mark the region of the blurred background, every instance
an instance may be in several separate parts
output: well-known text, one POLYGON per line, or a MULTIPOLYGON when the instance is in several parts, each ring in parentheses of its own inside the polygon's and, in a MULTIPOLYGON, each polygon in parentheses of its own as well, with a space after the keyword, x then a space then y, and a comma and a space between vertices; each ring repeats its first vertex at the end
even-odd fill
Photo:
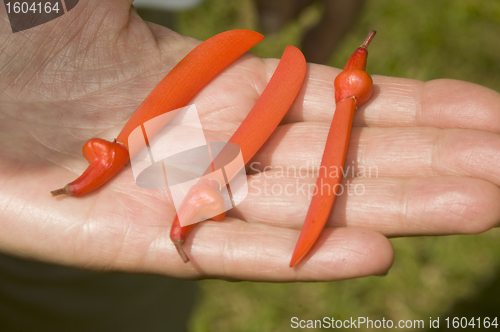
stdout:
MULTIPOLYGON (((341 8, 348 22, 338 24, 344 32, 339 36, 329 31, 336 23, 328 20, 343 19, 331 11, 337 5, 322 1, 289 0, 289 9, 283 9, 283 1, 240 0, 204 0, 192 8, 170 13, 172 17, 169 22, 162 22, 161 15, 149 16, 138 1, 134 2, 144 19, 166 25, 180 33, 204 40, 225 30, 243 28, 264 32, 266 39, 251 50, 259 56, 280 58, 286 46, 292 44, 305 50, 312 45, 322 49, 323 57, 313 52, 306 53, 307 60, 341 68, 354 49, 358 47, 372 28, 379 32, 371 45, 368 66, 368 73, 425 80, 440 78, 451 78, 473 82, 500 91, 500 1, 494 0, 422 0, 404 1, 396 0, 358 1, 359 8, 341 8), (334 39, 334 47, 328 45, 328 38, 334 39), (329 47, 333 52, 325 56, 329 47)), ((391 239, 397 253, 394 265, 386 277, 373 277, 335 282, 303 283, 284 283, 280 284, 207 280, 197 282, 201 289, 200 297, 189 323, 189 330, 193 332, 218 331, 223 332, 290 331, 290 318, 296 316, 302 319, 320 319, 325 316, 341 319, 363 316, 373 319, 424 319, 427 329, 429 317, 441 317, 441 330, 444 317, 487 317, 500 316, 500 229, 495 229, 480 235, 391 239)))

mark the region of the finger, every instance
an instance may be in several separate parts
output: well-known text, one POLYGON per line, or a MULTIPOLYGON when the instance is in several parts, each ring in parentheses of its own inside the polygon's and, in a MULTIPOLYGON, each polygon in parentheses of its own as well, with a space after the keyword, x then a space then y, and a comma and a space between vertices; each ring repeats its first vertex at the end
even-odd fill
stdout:
POLYGON ((320 281, 344 279, 386 273, 393 262, 393 250, 389 240, 377 233, 365 230, 340 228, 326 230, 304 262, 295 268, 288 266, 299 232, 295 230, 277 228, 266 225, 250 224, 237 220, 226 218, 225 223, 206 222, 195 229, 184 246, 191 259, 190 263, 184 265, 167 238, 158 242, 158 246, 150 249, 152 260, 146 265, 152 272, 172 275, 184 278, 218 278, 234 280, 289 281, 320 281))
MULTIPOLYGON (((342 226, 364 228, 379 232, 387 236, 435 235, 454 234, 473 234, 483 232, 499 224, 500 220, 500 189, 488 182, 479 179, 455 177, 434 177, 414 179, 380 178, 370 178, 343 179, 338 189, 340 194, 336 199, 327 225, 335 227, 342 226)), ((249 177, 249 193, 246 199, 228 214, 255 223, 263 223, 299 229, 303 224, 315 186, 316 177, 297 177, 292 173, 287 174, 274 171, 270 171, 249 177)), ((323 187, 319 190, 333 190, 323 187)))
POLYGON ((500 171, 498 167, 500 160, 500 136, 496 134, 467 129, 449 129, 445 130, 434 128, 367 128, 355 131, 351 142, 348 159, 355 168, 354 173, 357 174, 364 168, 375 166, 379 176, 384 177, 406 177, 448 175, 474 177, 488 181, 500 186, 500 171))
MULTIPOLYGON (((374 83, 374 94, 370 101, 356 112, 353 126, 374 126, 379 127, 402 126, 426 126, 445 128, 467 128, 500 133, 500 94, 490 89, 471 83, 446 79, 430 81, 425 83, 416 80, 373 75, 374 83)), ((285 118, 284 123, 290 123, 308 121, 331 122, 335 106, 333 82, 340 69, 311 64, 301 92, 296 101, 285 118)))
MULTIPOLYGON (((378 177, 417 177, 443 175, 457 175, 474 177, 486 180, 500 186, 500 171, 497 165, 500 164, 500 136, 496 134, 466 129, 452 129, 422 128, 415 127, 411 128, 353 128, 347 156, 343 171, 348 173, 348 177, 363 176, 365 171, 376 172, 378 177)), ((279 127, 268 142, 262 148, 250 164, 250 171, 261 171, 267 168, 293 168, 308 172, 317 172, 329 127, 323 123, 301 123, 279 127)))
POLYGON ((357 117, 356 125, 364 125, 381 127, 400 126, 411 126, 449 128, 465 128, 500 133, 500 94, 493 90, 472 83, 448 79, 439 79, 423 83, 415 80, 393 78, 382 76, 375 76, 374 80, 377 87, 377 91, 368 106, 357 117))

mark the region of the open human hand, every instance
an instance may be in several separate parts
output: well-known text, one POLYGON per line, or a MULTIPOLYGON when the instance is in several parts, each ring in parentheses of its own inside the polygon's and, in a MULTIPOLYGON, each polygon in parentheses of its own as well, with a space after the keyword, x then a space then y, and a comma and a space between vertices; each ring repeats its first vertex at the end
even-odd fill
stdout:
MULTIPOLYGON (((295 268, 287 267, 307 210, 331 119, 335 108, 333 81, 340 69, 311 64, 300 94, 280 126, 248 165, 249 195, 239 206, 229 212, 224 222, 204 221, 192 231, 184 247, 192 260, 187 265, 182 262, 169 238, 169 230, 176 211, 167 190, 147 190, 136 186, 129 166, 107 185, 83 198, 51 197, 50 191, 75 179, 88 166, 81 154, 81 147, 91 136, 113 140, 138 105, 174 65, 199 42, 162 27, 143 22, 131 7, 131 1, 81 1, 71 12, 47 24, 18 33, 3 33, 10 29, 6 21, 0 22, 0 201, 0 250, 16 255, 89 269, 155 273, 184 278, 216 278, 276 281, 341 279, 385 273, 393 262, 393 251, 387 236, 468 234, 486 231, 499 223, 500 145, 500 95, 492 90, 465 82, 446 80, 423 82, 374 75, 375 91, 371 100, 356 112, 350 146, 345 165, 344 194, 338 197, 326 228, 308 257, 295 268)), ((208 138, 226 141, 248 113, 269 80, 279 60, 246 54, 207 86, 192 102, 196 106, 208 138)))

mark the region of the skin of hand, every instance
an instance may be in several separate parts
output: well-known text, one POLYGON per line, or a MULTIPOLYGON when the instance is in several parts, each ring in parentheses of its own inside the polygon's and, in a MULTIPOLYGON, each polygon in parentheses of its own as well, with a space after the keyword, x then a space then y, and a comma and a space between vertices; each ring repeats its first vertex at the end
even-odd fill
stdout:
MULTIPOLYGON (((295 268, 288 268, 288 264, 310 201, 308 186, 314 184, 334 108, 333 82, 340 69, 310 64, 302 90, 280 126, 249 164, 249 195, 237 208, 230 210, 224 222, 205 221, 193 230, 184 246, 193 261, 184 265, 168 237, 175 211, 168 191, 141 189, 135 183, 129 166, 106 186, 83 198, 51 197, 50 191, 76 178, 88 166, 80 150, 87 138, 96 137, 112 140, 141 102, 170 69, 199 42, 162 27, 143 22, 131 6, 131 1, 108 1, 81 1, 72 11, 56 20, 20 33, 0 33, 0 251, 23 257, 88 269, 154 273, 183 278, 212 278, 273 281, 333 280, 385 273, 391 266, 394 253, 387 237, 480 233, 497 226, 500 215, 500 135, 500 94, 475 84, 451 80, 419 81, 373 75, 375 88, 373 98, 356 112, 346 165, 354 167, 355 172, 342 181, 362 193, 338 196, 326 229, 308 257, 295 268), (371 176, 357 174, 371 168, 371 176)), ((273 73, 278 61, 246 54, 215 79, 192 101, 197 107, 205 131, 211 140, 227 140, 248 113, 273 73)), ((8 21, 2 20, 0 31, 9 31, 8 21)))

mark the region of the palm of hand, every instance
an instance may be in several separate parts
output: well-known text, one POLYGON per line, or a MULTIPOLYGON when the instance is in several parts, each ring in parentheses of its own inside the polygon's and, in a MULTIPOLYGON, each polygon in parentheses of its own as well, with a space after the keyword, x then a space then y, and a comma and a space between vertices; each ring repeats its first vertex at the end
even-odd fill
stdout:
MULTIPOLYGON (((333 79, 339 70, 311 64, 303 89, 283 122, 249 165, 249 196, 238 208, 229 212, 225 223, 206 222, 192 232, 186 245, 192 264, 182 263, 169 239, 169 229, 175 213, 169 194, 164 190, 147 190, 136 187, 129 167, 99 191, 83 198, 51 198, 49 191, 70 182, 86 168, 87 163, 81 156, 81 145, 92 136, 112 140, 134 110, 158 82, 197 43, 158 26, 145 24, 132 10, 129 17, 129 3, 116 2, 115 6, 107 8, 101 4, 83 3, 72 11, 80 11, 76 22, 65 16, 57 21, 23 33, 5 35, 0 54, 4 79, 0 86, 0 170, 0 213, 3 232, 0 236, 0 248, 8 252, 39 259, 89 268, 149 272, 189 278, 212 277, 263 280, 328 280, 382 273, 390 267, 393 257, 392 247, 384 236, 467 233, 484 231, 494 226, 500 214, 498 206, 500 173, 496 168, 500 143, 496 133, 500 130, 498 93, 468 83, 444 80, 424 83, 403 79, 375 77, 376 90, 372 101, 357 112, 346 166, 354 167, 354 178, 344 180, 363 189, 363 195, 339 195, 327 228, 307 260, 297 268, 288 269, 288 263, 309 203, 309 187, 316 181, 312 167, 319 164, 334 106, 333 79), (371 169, 371 176, 361 171, 371 169)), ((254 104, 277 64, 277 60, 245 55, 207 86, 192 102, 196 105, 208 137, 227 140, 254 104)))

